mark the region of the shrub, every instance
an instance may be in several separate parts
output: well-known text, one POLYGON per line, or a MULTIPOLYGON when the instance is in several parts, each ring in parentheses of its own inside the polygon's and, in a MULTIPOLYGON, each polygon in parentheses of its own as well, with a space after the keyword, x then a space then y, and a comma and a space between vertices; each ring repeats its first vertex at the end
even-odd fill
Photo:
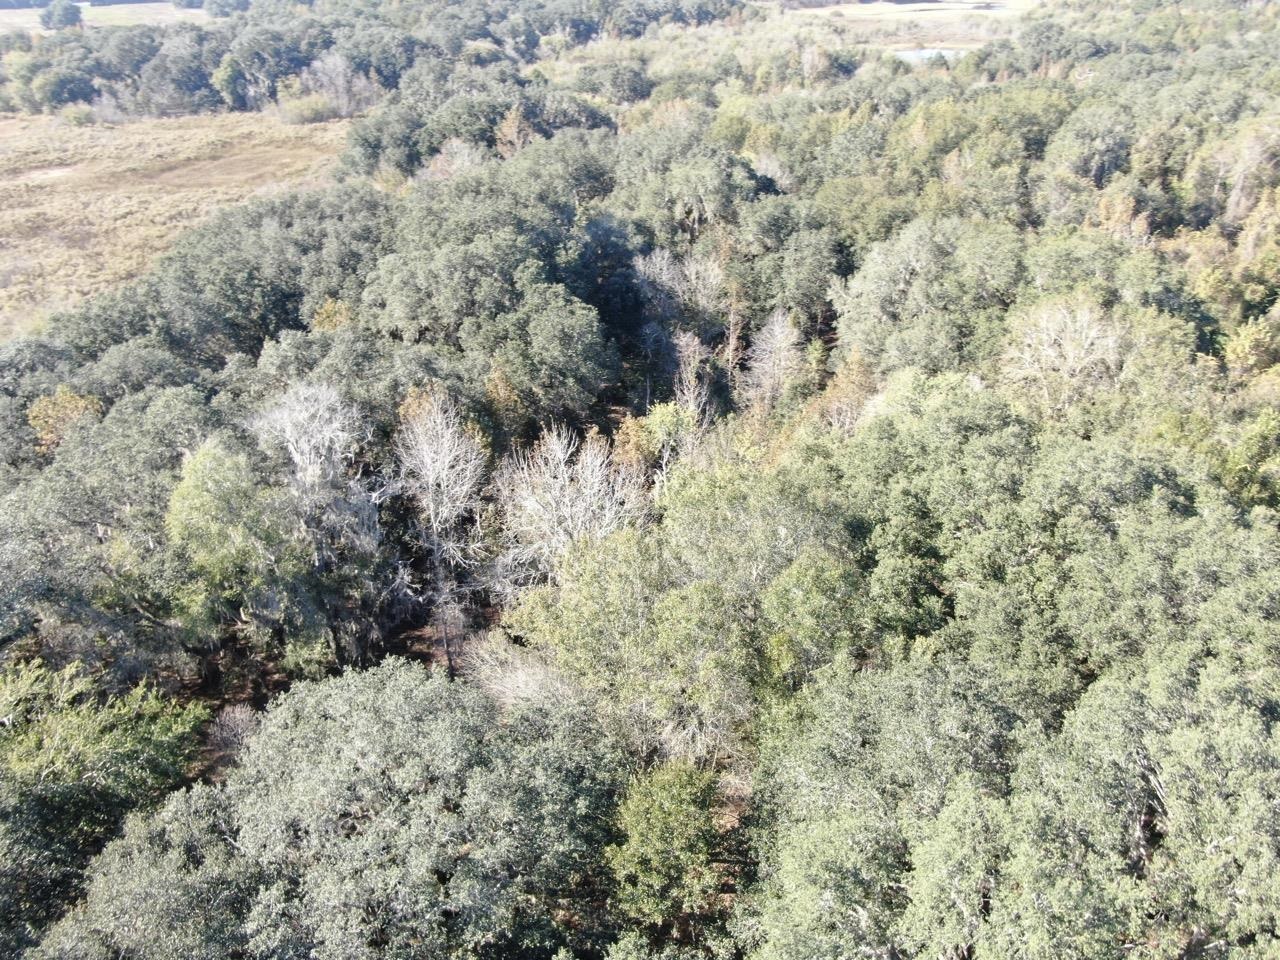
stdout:
POLYGON ((44 29, 58 30, 69 27, 79 26, 82 22, 82 14, 79 6, 71 0, 55 0, 43 9, 39 17, 41 25, 44 29))
POLYGON ((284 98, 279 101, 279 108, 282 119, 289 124, 305 124, 325 122, 336 118, 338 113, 328 98, 321 94, 306 94, 291 98, 284 98))

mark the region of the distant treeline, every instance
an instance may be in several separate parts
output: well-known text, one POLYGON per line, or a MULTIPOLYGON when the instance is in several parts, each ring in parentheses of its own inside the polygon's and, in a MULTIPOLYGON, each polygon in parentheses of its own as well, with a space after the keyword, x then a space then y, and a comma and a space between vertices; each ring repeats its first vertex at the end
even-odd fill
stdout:
MULTIPOLYGON (((357 114, 400 85, 402 76, 417 64, 411 88, 432 87, 431 97, 441 97, 447 77, 484 76, 479 89, 462 94, 487 110, 512 108, 515 88, 531 85, 519 68, 535 60, 545 40, 549 49, 560 49, 600 37, 634 38, 657 23, 700 24, 743 10, 738 0, 634 0, 624 3, 565 0, 479 0, 458 6, 441 0, 385 7, 375 16, 349 0, 320 0, 302 7, 283 0, 204 0, 203 8, 218 19, 213 25, 147 25, 90 30, 62 29, 49 36, 0 34, 0 110, 53 111, 74 104, 97 104, 105 117, 182 115, 223 109, 252 110, 277 103, 282 95, 305 101, 308 120, 357 114)), ((545 121, 557 127, 573 123, 568 114, 545 121)))
MULTIPOLYGON (((18 9, 43 8, 50 5, 51 0, 0 0, 0 9, 18 9)), ((104 6, 124 4, 157 3, 164 3, 171 2, 171 0, 87 0, 88 6, 104 6)), ((202 3, 181 3, 174 0, 174 6, 200 6, 202 3)))

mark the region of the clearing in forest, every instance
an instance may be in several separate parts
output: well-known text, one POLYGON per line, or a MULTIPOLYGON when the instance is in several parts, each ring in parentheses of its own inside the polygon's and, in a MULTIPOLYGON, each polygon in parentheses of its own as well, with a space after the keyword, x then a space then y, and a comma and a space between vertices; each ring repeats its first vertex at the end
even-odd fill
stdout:
POLYGON ((221 207, 262 193, 324 181, 345 141, 347 123, 339 121, 313 125, 287 125, 271 115, 237 113, 78 126, 52 116, 0 116, 0 337, 33 329, 53 313, 143 272, 153 257, 167 249, 175 235, 221 207))
MULTIPOLYGON (((180 8, 166 2, 150 2, 92 6, 88 4, 80 4, 84 27, 101 27, 147 25, 164 25, 181 22, 207 23, 211 18, 202 8, 180 8)), ((0 9, 0 34, 23 31, 31 33, 45 33, 39 22, 41 9, 34 7, 0 9)))
POLYGON ((1038 6, 1041 0, 991 0, 987 2, 971 2, 967 0, 939 0, 919 2, 890 2, 880 0, 866 3, 840 3, 816 6, 794 6, 784 12, 786 18, 800 19, 820 17, 836 21, 863 42, 898 50, 935 49, 947 52, 974 49, 995 38, 1008 35, 1017 17, 1038 6))

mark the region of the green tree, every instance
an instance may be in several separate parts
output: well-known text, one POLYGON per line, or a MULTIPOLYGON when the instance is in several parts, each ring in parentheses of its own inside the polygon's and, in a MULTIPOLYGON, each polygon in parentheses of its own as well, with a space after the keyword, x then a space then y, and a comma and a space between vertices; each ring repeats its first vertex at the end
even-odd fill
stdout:
POLYGON ((599 942, 609 881, 602 853, 613 838, 613 811, 622 780, 621 760, 578 708, 526 706, 503 714, 484 693, 404 661, 389 660, 373 670, 297 685, 268 711, 224 785, 175 796, 159 815, 131 820, 127 833, 96 862, 87 900, 45 940, 46 956, 111 957, 133 948, 161 957, 246 955, 256 957, 376 958, 417 956, 425 949, 439 956, 474 958, 512 953, 550 958, 558 948, 587 949, 599 942), (178 907, 203 899, 202 909, 178 916, 178 907), (158 940, 140 940, 140 931, 162 931, 158 940))
POLYGON ((1021 275, 1022 239, 1012 226, 955 220, 920 219, 870 251, 860 272, 834 289, 831 297, 839 316, 838 329, 843 350, 855 349, 883 373, 911 365, 931 373, 971 366, 992 354, 1001 339, 1004 310, 1013 302, 1021 275))
POLYGON ((141 686, 124 696, 110 697, 74 666, 57 672, 37 664, 9 666, 0 673, 0 834, 0 901, 0 943, 7 954, 16 955, 80 895, 83 872, 93 854, 107 841, 130 810, 153 801, 184 778, 195 755, 195 733, 207 714, 197 705, 181 707, 141 686))
POLYGON ((291 617, 291 593, 295 584, 305 583, 310 567, 310 552, 291 520, 289 503, 285 492, 262 485, 245 454, 216 441, 208 441, 185 465, 182 478, 173 491, 165 521, 171 545, 185 559, 193 575, 179 590, 175 600, 190 630, 213 646, 217 641, 216 632, 222 624, 237 624, 266 642, 280 640, 291 617))
POLYGON ((619 822, 625 841, 607 850, 607 858, 618 884, 617 898, 623 912, 650 925, 674 924, 684 917, 712 911, 721 882, 721 866, 716 862, 721 841, 713 819, 716 791, 714 774, 677 760, 632 781, 619 810, 619 822))
POLYGON ((616 374, 617 359, 613 346, 606 341, 596 310, 573 297, 563 286, 539 282, 533 269, 525 268, 516 275, 518 306, 491 319, 464 322, 460 331, 467 365, 475 370, 474 381, 493 385, 500 382, 508 393, 504 406, 522 418, 506 426, 517 433, 531 421, 542 421, 549 417, 583 418, 616 374))
MULTIPOLYGON (((758 842, 761 858, 761 886, 754 900, 759 941, 755 956, 765 958, 840 956, 860 949, 885 954, 903 949, 900 928, 912 888, 904 883, 917 845, 927 844, 927 832, 963 783, 999 795, 1005 791, 1006 761, 1018 716, 1002 704, 999 689, 964 665, 911 665, 898 670, 861 672, 846 658, 826 670, 805 694, 800 710, 785 714, 769 734, 758 776, 761 822, 766 827, 758 842)), ((979 886, 948 910, 979 910, 982 892, 979 886)), ((957 920, 936 916, 931 922, 942 924, 957 920)))
POLYGON ((42 9, 39 19, 41 26, 47 30, 59 30, 80 25, 82 21, 82 15, 79 5, 71 0, 54 0, 42 9))

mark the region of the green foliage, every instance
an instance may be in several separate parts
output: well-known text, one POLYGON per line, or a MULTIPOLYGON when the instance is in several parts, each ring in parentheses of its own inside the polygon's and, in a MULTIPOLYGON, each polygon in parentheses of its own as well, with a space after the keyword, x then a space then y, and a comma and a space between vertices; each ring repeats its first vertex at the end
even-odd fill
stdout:
POLYGON ((1277 473, 1280 469, 1280 413, 1272 409, 1264 409, 1245 427, 1239 440, 1226 454, 1222 469, 1222 480, 1225 487, 1245 505, 1263 504, 1273 506, 1278 503, 1277 473))
POLYGON ((803 549, 793 562, 775 578, 761 596, 761 613, 769 631, 766 649, 770 673, 787 684, 798 687, 817 669, 836 655, 847 652, 870 652, 873 640, 862 619, 866 607, 865 580, 853 557, 828 547, 813 546, 803 549))
POLYGON ((621 909, 629 916, 649 924, 675 923, 684 915, 710 911, 721 883, 716 858, 719 839, 712 815, 716 796, 714 775, 679 760, 654 770, 631 784, 619 810, 620 829, 626 839, 619 845, 608 849, 607 858, 618 884, 617 897, 621 909))
POLYGON ((79 6, 70 0, 53 0, 40 13, 40 25, 47 30, 57 30, 81 25, 82 15, 79 6))
POLYGON ((413 956, 428 948, 439 956, 474 957, 504 952, 549 957, 561 946, 587 946, 599 935, 597 911, 607 892, 603 851, 612 837, 610 823, 621 770, 606 742, 591 736, 590 720, 572 706, 521 709, 503 717, 483 693, 395 659, 372 670, 318 683, 299 684, 269 711, 224 786, 175 795, 157 815, 136 818, 96 864, 86 901, 51 933, 42 949, 44 956, 106 957, 139 947, 163 957, 312 955, 323 958, 413 956), (140 941, 139 930, 163 930, 163 939, 140 941), (190 914, 178 909, 217 892, 190 914))
POLYGON ((105 697, 96 684, 73 666, 57 672, 38 665, 8 666, 0 675, 0 844, 4 852, 0 880, 4 906, 0 914, 0 940, 6 953, 15 955, 80 894, 82 870, 131 809, 153 801, 184 779, 194 755, 194 734, 207 715, 200 706, 179 706, 141 687, 122 697, 105 697))
MULTIPOLYGON (((745 469, 727 468, 708 474, 686 470, 672 477, 664 494, 661 522, 642 531, 624 531, 594 545, 582 545, 561 561, 552 586, 529 592, 509 614, 510 627, 546 653, 598 699, 600 710, 645 749, 657 749, 670 756, 701 759, 734 754, 743 747, 759 698, 769 686, 769 658, 773 654, 760 608, 762 597, 788 588, 789 565, 825 540, 840 542, 839 520, 824 518, 809 476, 759 474, 745 469)), ((814 661, 823 662, 834 654, 824 637, 807 638, 814 661)), ((785 668, 799 673, 800 665, 788 660, 785 668)))
POLYGON ((851 958, 1189 958, 1277 954, 1277 699, 1280 215, 1275 6, 1195 2, 1044 7, 1003 40, 916 66, 864 46, 857 21, 703 0, 650 2, 258 0, 213 25, 58 31, 0 42, 0 104, 99 117, 261 109, 359 116, 337 185, 257 200, 194 229, 137 281, 53 319, 42 336, 0 345, 0 640, 14 660, 81 665, 85 674, 30 667, 4 674, 22 722, 1 727, 6 952, 51 957, 851 958), (182 779, 196 717, 148 693, 147 678, 234 700, 282 691, 251 736, 225 716, 209 733, 216 780, 124 817, 182 779), (438 662, 437 675, 384 655, 391 649, 438 662))
POLYGON ((538 282, 532 270, 522 270, 515 279, 519 306, 485 324, 464 323, 460 332, 468 365, 476 368, 475 378, 495 394, 502 396, 502 411, 507 414, 509 428, 518 431, 529 420, 551 415, 582 418, 615 373, 616 359, 604 336, 596 310, 571 296, 563 286, 538 282))
POLYGON ((282 630, 289 617, 289 594, 294 583, 305 579, 311 564, 309 545, 298 537, 284 492, 260 486, 245 453, 235 453, 212 441, 201 447, 184 466, 182 478, 173 491, 164 523, 171 544, 184 558, 193 576, 179 588, 175 604, 191 630, 212 639, 221 618, 244 618, 266 630, 282 630))
MULTIPOLYGON (((758 923, 763 957, 836 956, 864 945, 883 952, 894 948, 898 918, 908 903, 902 881, 915 860, 911 851, 966 776, 975 778, 974 786, 1001 792, 1005 762, 1003 754, 1017 721, 991 684, 971 668, 914 666, 895 671, 859 673, 844 660, 824 672, 802 702, 796 719, 782 725, 769 741, 760 779, 769 832, 762 840, 767 866, 758 923)), ((981 883, 965 891, 968 899, 947 902, 947 912, 979 911, 981 883)), ((943 917, 930 917, 932 923, 956 922, 943 917)))
POLYGON ((1016 230, 1006 226, 954 220, 917 220, 891 240, 871 249, 859 274, 832 294, 840 317, 839 330, 843 349, 855 349, 884 373, 911 365, 931 373, 976 365, 993 352, 1001 336, 1003 311, 1013 300, 1021 273, 1021 240, 1016 230))
MULTIPOLYGON (((419 58, 434 73, 464 72, 473 65, 506 67, 505 76, 490 94, 462 95, 437 114, 441 98, 429 95, 425 102, 409 91, 386 116, 366 126, 364 139, 373 166, 408 149, 415 167, 423 157, 418 145, 405 144, 401 123, 435 128, 443 134, 426 152, 434 152, 457 128, 458 113, 477 107, 487 113, 521 97, 523 82, 511 68, 535 60, 542 38, 564 45, 580 44, 600 34, 636 36, 653 22, 705 23, 731 13, 738 5, 732 0, 700 0, 678 3, 665 0, 615 8, 597 2, 568 11, 555 1, 475 2, 462 14, 439 0, 419 0, 392 11, 343 0, 298 9, 290 4, 241 0, 204 0, 204 11, 221 22, 208 26, 183 23, 167 27, 143 26, 88 31, 67 42, 43 43, 9 76, 22 109, 41 110, 105 95, 111 107, 132 114, 164 115, 217 109, 256 110, 272 105, 282 81, 299 79, 330 94, 352 89, 337 77, 344 75, 365 91, 394 90, 419 58), (307 72, 329 51, 341 68, 307 72), (122 64, 122 47, 131 50, 122 64)), ((604 116, 579 101, 571 107, 563 95, 544 102, 538 90, 530 98, 543 130, 569 125, 565 120, 604 116)), ((68 36, 81 23, 79 6, 66 0, 54 0, 41 11, 41 26, 68 36)), ((605 74, 603 85, 619 98, 642 98, 649 88, 646 76, 635 69, 605 74)), ((200 7, 198 0, 181 0, 176 6, 200 7)))
POLYGON ((238 859, 227 841, 230 829, 224 802, 215 789, 202 785, 172 794, 161 808, 148 815, 136 814, 127 821, 123 836, 110 844, 94 862, 83 903, 57 924, 30 955, 42 958, 92 958, 132 954, 164 960, 219 960, 243 950, 244 939, 236 921, 238 912, 248 908, 257 875, 251 866, 238 859))

